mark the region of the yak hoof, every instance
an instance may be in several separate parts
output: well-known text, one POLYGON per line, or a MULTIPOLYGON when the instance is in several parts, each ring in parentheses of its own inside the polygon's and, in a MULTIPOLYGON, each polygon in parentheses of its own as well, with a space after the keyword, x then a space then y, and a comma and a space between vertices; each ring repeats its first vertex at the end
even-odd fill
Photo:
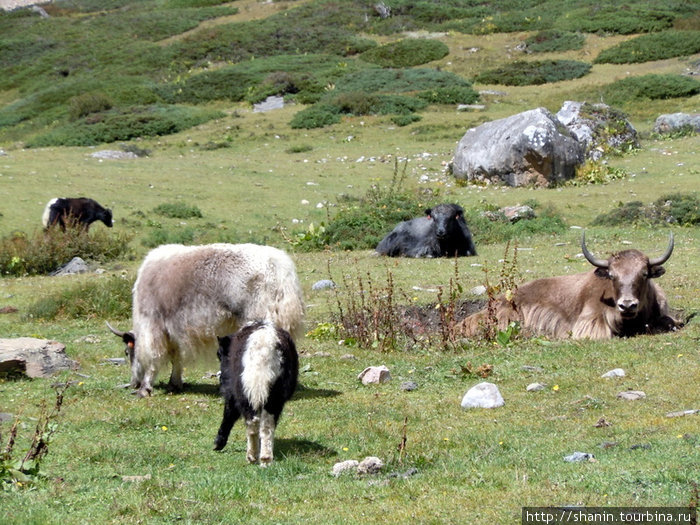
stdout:
POLYGON ((260 460, 260 467, 265 468, 271 464, 273 460, 273 458, 271 457, 261 457, 260 460))
POLYGON ((225 446, 227 442, 226 440, 221 439, 217 438, 215 441, 213 450, 218 451, 222 450, 225 446))

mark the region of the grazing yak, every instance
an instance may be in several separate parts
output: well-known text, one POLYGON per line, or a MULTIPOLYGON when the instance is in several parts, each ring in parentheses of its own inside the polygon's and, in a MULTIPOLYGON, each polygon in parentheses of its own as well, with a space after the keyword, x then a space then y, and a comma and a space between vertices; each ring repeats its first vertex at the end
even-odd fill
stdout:
POLYGON ((394 257, 398 256, 415 257, 439 257, 472 256, 477 254, 470 232, 465 221, 463 208, 456 204, 440 204, 432 208, 425 210, 425 216, 402 222, 383 238, 375 249, 379 254, 394 257))
POLYGON ((288 332, 274 326, 268 322, 257 321, 246 325, 233 335, 219 338, 219 355, 221 372, 221 392, 224 399, 224 409, 223 418, 215 440, 214 450, 222 450, 226 444, 233 425, 242 415, 245 419, 247 439, 247 460, 251 463, 260 462, 260 466, 266 466, 273 461, 273 445, 276 426, 285 404, 292 396, 296 388, 298 379, 298 356, 294 342, 288 332))
POLYGON ((664 275, 665 270, 662 266, 671 256, 674 245, 672 233, 667 250, 661 257, 650 259, 640 251, 632 249, 614 253, 606 260, 597 258, 588 251, 583 235, 581 247, 585 257, 595 268, 589 272, 534 280, 519 286, 510 299, 500 295, 492 306, 464 319, 458 327, 466 337, 478 334, 489 317, 496 317, 499 329, 505 329, 511 321, 519 321, 523 329, 529 332, 544 334, 560 338, 570 337, 576 339, 607 339, 617 336, 621 337, 675 330, 681 325, 670 316, 666 297, 662 289, 650 279, 664 275))
POLYGON ((154 381, 161 367, 169 361, 172 365, 169 387, 177 391, 182 389, 182 370, 185 363, 203 357, 216 355, 217 337, 234 333, 239 327, 250 321, 266 320, 296 336, 301 332, 304 307, 301 290, 293 262, 286 253, 273 247, 250 244, 219 244, 197 246, 163 245, 149 252, 138 271, 133 290, 132 321, 134 331, 124 332, 108 327, 126 343, 126 351, 131 363, 131 386, 140 397, 151 395, 154 381))
POLYGON ((42 216, 42 222, 45 229, 58 224, 64 232, 67 224, 70 225, 73 223, 87 231, 91 223, 100 220, 108 227, 113 227, 112 215, 112 211, 103 207, 93 199, 87 198, 54 198, 47 203, 42 216))

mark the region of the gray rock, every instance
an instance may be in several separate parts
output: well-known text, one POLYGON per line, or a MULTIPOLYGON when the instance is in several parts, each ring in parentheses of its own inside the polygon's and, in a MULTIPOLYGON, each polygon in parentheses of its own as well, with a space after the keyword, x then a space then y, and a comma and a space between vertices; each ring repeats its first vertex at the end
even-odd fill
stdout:
POLYGON ((568 462, 579 462, 584 461, 595 462, 595 456, 590 453, 580 452, 576 451, 570 455, 564 457, 564 460, 568 462))
POLYGON ((42 339, 24 337, 12 339, 0 339, 0 372, 16 372, 24 374, 32 378, 42 378, 49 377, 56 372, 62 370, 74 370, 78 368, 78 363, 68 358, 65 353, 65 345, 59 342, 42 339))
POLYGON ((341 475, 342 473, 350 471, 356 472, 359 462, 355 460, 347 460, 342 462, 336 463, 333 467, 331 472, 333 476, 337 477, 341 475))
POLYGON ((505 403, 498 388, 495 384, 487 382, 482 382, 469 389, 462 399, 461 404, 462 408, 495 408, 503 406, 505 403))
POLYGON ((509 222, 514 223, 519 221, 523 219, 527 220, 536 218, 536 214, 534 210, 529 206, 525 205, 517 205, 501 208, 499 211, 507 218, 509 222))
POLYGON ((557 119, 567 128, 569 132, 583 147, 587 159, 598 160, 611 148, 618 150, 627 147, 639 147, 636 131, 626 118, 623 113, 604 104, 592 104, 584 102, 566 101, 556 115, 557 119))
POLYGON ((358 376, 364 385, 385 383, 391 380, 391 375, 389 370, 386 366, 383 365, 379 366, 373 366, 365 368, 358 376))
POLYGON ((617 398, 619 399, 633 401, 642 399, 646 397, 646 394, 642 391, 627 390, 629 391, 624 391, 617 394, 617 398))
POLYGON ((277 109, 280 109, 284 107, 284 98, 280 96, 268 96, 265 101, 260 103, 254 104, 253 112, 265 112, 277 109))
POLYGON ((316 282, 312 285, 312 290, 317 291, 319 290, 332 289, 336 287, 336 285, 333 280, 325 279, 324 280, 320 280, 316 282))
POLYGON ((654 132, 661 133, 668 133, 685 128, 691 128, 700 133, 700 114, 672 113, 674 114, 661 114, 656 120, 653 129, 654 132))
POLYGON ((407 381, 402 383, 401 382, 400 389, 403 391, 413 391, 417 389, 418 387, 417 383, 413 381, 407 381))
POLYGON ((137 159, 138 157, 135 153, 131 152, 115 150, 102 150, 91 154, 90 156, 94 158, 101 159, 118 160, 133 159, 137 159))
POLYGON ((615 368, 601 375, 601 378, 610 378, 621 377, 625 377, 626 375, 624 370, 620 368, 615 368))
POLYGON ((531 383, 526 387, 526 391, 531 392, 540 391, 544 389, 546 385, 539 383, 531 383))
POLYGON ((72 260, 67 263, 51 274, 53 276, 61 276, 79 274, 83 273, 87 273, 89 270, 88 266, 82 258, 78 257, 74 257, 72 260))
POLYGON ((459 179, 503 183, 512 186, 531 185, 546 186, 575 177, 575 168, 584 161, 583 147, 552 114, 544 108, 538 108, 502 119, 485 123, 466 132, 456 147, 452 169, 454 176, 459 179))
POLYGON ((358 474, 364 475, 365 474, 375 474, 379 472, 384 466, 383 462, 380 458, 371 456, 365 458, 358 464, 357 469, 358 474))
POLYGON ((700 409, 690 409, 688 410, 687 410, 672 412, 666 414, 666 417, 669 418, 683 417, 689 415, 699 414, 700 413, 700 409))

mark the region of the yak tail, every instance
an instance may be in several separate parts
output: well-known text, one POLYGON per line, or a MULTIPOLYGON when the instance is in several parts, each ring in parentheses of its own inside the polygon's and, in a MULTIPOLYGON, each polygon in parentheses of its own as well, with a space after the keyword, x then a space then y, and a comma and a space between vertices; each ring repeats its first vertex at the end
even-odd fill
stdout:
POLYGON ((281 274, 277 284, 276 296, 269 313, 270 320, 278 327, 289 332, 294 341, 303 334, 303 321, 305 310, 302 291, 293 263, 290 262, 291 266, 285 269, 287 270, 281 274))
POLYGON ((282 372, 282 357, 279 347, 280 342, 275 327, 268 323, 264 323, 258 328, 253 330, 247 339, 242 359, 243 370, 241 374, 241 378, 244 394, 255 411, 261 410, 267 402, 273 385, 282 372))
POLYGON ((42 217, 42 224, 46 229, 49 225, 51 210, 51 206, 59 199, 57 198, 52 198, 47 204, 43 212, 42 217))

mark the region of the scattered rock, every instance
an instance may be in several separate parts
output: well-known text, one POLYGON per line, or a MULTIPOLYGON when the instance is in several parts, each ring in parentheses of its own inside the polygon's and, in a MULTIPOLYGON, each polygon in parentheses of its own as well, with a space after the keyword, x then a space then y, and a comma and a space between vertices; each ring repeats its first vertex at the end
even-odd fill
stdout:
POLYGON ((378 384, 387 382, 391 380, 390 370, 386 366, 382 365, 380 366, 372 366, 365 369, 358 375, 358 379, 360 379, 364 385, 371 384, 378 384))
POLYGON ((612 448, 618 445, 618 443, 617 442, 605 441, 598 446, 603 449, 607 449, 612 448))
POLYGON ((486 106, 482 104, 460 104, 456 107, 458 112, 473 111, 482 111, 486 109, 486 106))
POLYGON ((679 411, 667 413, 666 416, 668 418, 684 417, 684 416, 696 414, 700 413, 700 409, 688 409, 690 410, 679 411))
POLYGON ((312 285, 312 290, 317 291, 319 290, 332 289, 336 287, 336 285, 333 280, 325 279, 324 280, 320 280, 316 282, 312 285))
POLYGON ((572 454, 564 457, 564 460, 568 462, 579 462, 583 461, 596 462, 595 456, 591 453, 579 452, 577 451, 572 454))
POLYGON ((400 472, 393 472, 389 474, 388 473, 388 477, 393 478, 399 478, 406 479, 418 473, 418 469, 414 467, 413 467, 402 473, 400 472))
POLYGON ((14 419, 14 415, 9 413, 0 412, 0 423, 12 421, 14 419))
POLYGON ((686 128, 694 129, 696 132, 700 132, 700 114, 675 113, 671 114, 661 114, 656 120, 654 126, 653 131, 657 133, 669 133, 686 128))
POLYGON ((39 378, 48 377, 60 370, 74 370, 78 368, 78 364, 65 355, 65 345, 59 342, 35 338, 23 337, 12 339, 0 339, 0 373, 21 373, 33 378, 39 378))
POLYGON ((253 108, 253 112, 265 112, 277 109, 283 108, 285 104, 284 102, 284 98, 280 96, 268 96, 264 101, 260 103, 254 104, 253 108))
POLYGON ((646 397, 646 394, 642 391, 638 391, 630 390, 628 391, 624 391, 617 394, 617 398, 619 399, 632 401, 642 399, 646 397))
POLYGON ((627 376, 624 370, 620 368, 615 368, 601 375, 601 378, 608 378, 623 377, 627 376))
POLYGON ((116 150, 102 150, 92 153, 90 156, 94 158, 102 159, 117 160, 132 159, 136 159, 139 157, 133 152, 122 151, 116 150))
POLYGON ((602 417, 595 423, 594 427, 598 428, 602 428, 611 426, 613 424, 609 422, 603 417, 602 417))
POLYGON ((462 408, 496 408, 504 405, 505 403, 498 388, 495 384, 487 382, 482 382, 471 388, 464 396, 461 402, 462 408))
POLYGON ((383 462, 380 458, 371 456, 366 458, 358 464, 357 469, 358 474, 364 475, 367 474, 375 474, 379 472, 384 466, 383 462))
POLYGON ((70 261, 62 266, 57 270, 51 273, 52 276, 61 276, 79 274, 83 273, 87 273, 89 269, 87 265, 83 259, 79 257, 75 257, 70 261))
POLYGON ((413 381, 405 381, 407 382, 403 382, 400 386, 401 391, 413 391, 417 389, 418 387, 417 383, 413 381))
POLYGON ((530 384, 526 387, 526 391, 531 392, 539 391, 543 390, 546 386, 546 385, 539 383, 535 382, 530 384))
POLYGON ((527 220, 536 218, 536 214, 534 210, 529 206, 525 205, 518 205, 501 208, 499 211, 507 218, 510 223, 515 223, 523 219, 527 220))
POLYGON ((338 477, 343 473, 348 471, 352 471, 356 472, 359 464, 358 460, 347 460, 342 462, 336 463, 333 467, 331 472, 333 476, 338 477))
POLYGON ((647 443, 643 443, 645 444, 635 444, 629 447, 629 450, 649 450, 651 449, 651 445, 647 443))
POLYGON ((110 364, 118 365, 122 365, 126 364, 126 358, 121 357, 119 358, 107 358, 103 359, 104 362, 110 364))
POLYGON ((482 295, 486 294, 487 288, 486 290, 486 286, 482 285, 479 285, 471 289, 469 293, 475 295, 482 295))

